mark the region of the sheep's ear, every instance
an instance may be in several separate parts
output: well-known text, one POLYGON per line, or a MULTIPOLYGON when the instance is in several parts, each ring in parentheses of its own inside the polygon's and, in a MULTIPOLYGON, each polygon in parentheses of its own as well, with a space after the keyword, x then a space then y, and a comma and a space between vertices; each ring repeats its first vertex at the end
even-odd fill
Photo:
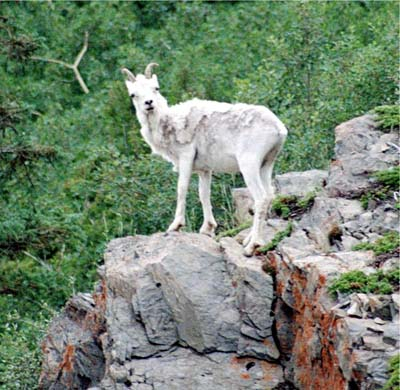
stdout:
POLYGON ((152 79, 158 83, 158 79, 156 74, 153 74, 152 77, 152 79))
POLYGON ((136 93, 133 91, 135 90, 134 85, 135 84, 128 80, 125 80, 125 84, 127 88, 128 92, 129 95, 131 96, 136 93))

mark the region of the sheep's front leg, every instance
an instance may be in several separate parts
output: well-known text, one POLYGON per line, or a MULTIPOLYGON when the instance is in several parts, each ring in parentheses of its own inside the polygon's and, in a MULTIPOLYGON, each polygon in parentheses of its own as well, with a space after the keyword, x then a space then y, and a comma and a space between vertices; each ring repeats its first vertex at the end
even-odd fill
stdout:
POLYGON ((192 153, 190 154, 182 155, 179 161, 179 167, 178 165, 179 173, 177 193, 177 204, 174 221, 171 224, 168 229, 168 231, 178 231, 185 226, 185 220, 186 198, 191 176, 192 170, 193 160, 194 154, 192 153))
POLYGON ((211 171, 204 171, 199 173, 199 195, 203 210, 204 221, 200 230, 200 233, 213 237, 215 232, 217 225, 212 212, 212 207, 210 199, 211 177, 212 179, 211 171))

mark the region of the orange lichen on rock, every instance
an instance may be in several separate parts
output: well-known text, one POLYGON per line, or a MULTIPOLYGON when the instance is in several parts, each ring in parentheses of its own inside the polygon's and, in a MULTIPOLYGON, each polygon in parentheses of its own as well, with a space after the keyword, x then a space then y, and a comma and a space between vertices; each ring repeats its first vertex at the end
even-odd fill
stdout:
POLYGON ((93 295, 93 299, 97 308, 98 308, 104 313, 106 308, 107 292, 106 283, 105 279, 102 279, 101 282, 101 292, 94 292, 93 295))
POLYGON ((321 275, 318 276, 318 281, 320 285, 313 289, 309 289, 311 293, 307 293, 307 281, 304 276, 297 272, 293 272, 291 279, 293 283, 292 292, 295 302, 298 311, 294 318, 297 325, 297 329, 292 353, 296 370, 295 374, 297 383, 301 384, 302 388, 309 389, 331 388, 337 390, 345 389, 347 382, 342 373, 339 367, 339 362, 334 345, 330 342, 335 335, 336 321, 320 304, 321 288, 325 281, 325 277, 321 275))
POLYGON ((62 361, 59 365, 59 368, 61 371, 70 372, 73 370, 74 362, 74 357, 75 347, 72 345, 67 345, 64 352, 62 361))

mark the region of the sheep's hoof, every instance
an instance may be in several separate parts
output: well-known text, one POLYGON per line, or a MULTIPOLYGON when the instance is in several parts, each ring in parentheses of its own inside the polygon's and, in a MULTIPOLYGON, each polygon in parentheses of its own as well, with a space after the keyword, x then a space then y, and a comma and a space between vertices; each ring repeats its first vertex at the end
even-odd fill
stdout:
POLYGON ((249 257, 253 256, 257 248, 261 247, 265 244, 262 240, 256 241, 258 240, 251 240, 249 244, 244 247, 244 255, 247 257, 249 257))
POLYGON ((178 222, 173 222, 169 227, 167 231, 168 232, 172 232, 177 231, 179 232, 181 228, 183 228, 185 226, 185 222, 177 221, 178 222))
POLYGON ((205 223, 204 222, 199 232, 202 234, 206 235, 210 237, 214 237, 215 236, 215 232, 217 225, 216 223, 208 222, 205 223))

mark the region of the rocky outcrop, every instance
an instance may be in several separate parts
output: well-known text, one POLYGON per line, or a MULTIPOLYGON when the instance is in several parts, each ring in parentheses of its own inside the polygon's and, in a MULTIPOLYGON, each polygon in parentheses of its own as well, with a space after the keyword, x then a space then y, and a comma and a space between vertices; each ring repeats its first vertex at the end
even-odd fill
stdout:
MULTIPOLYGON (((364 209, 356 196, 375 186, 371 173, 394 164, 398 161, 394 148, 384 146, 393 140, 393 134, 383 134, 376 128, 370 116, 364 116, 343 124, 336 129, 336 157, 329 171, 313 171, 280 175, 275 182, 280 194, 303 196, 319 187, 311 209, 294 221, 292 234, 281 242, 276 250, 248 258, 243 256, 240 241, 246 232, 242 232, 235 238, 224 238, 218 242, 199 234, 175 233, 129 237, 113 240, 107 248, 104 265, 99 271, 101 280, 93 296, 81 294, 71 299, 64 310, 52 323, 43 345, 44 359, 40 388, 171 390, 176 389, 312 389, 380 389, 388 378, 388 360, 400 347, 399 294, 381 295, 355 293, 334 298, 328 291, 328 285, 341 274, 353 270, 362 270, 368 274, 392 267, 398 260, 395 253, 378 260, 372 251, 352 251, 354 244, 375 240, 388 230, 398 230, 398 214, 391 198, 364 209)), ((252 201, 245 189, 239 189, 235 194, 237 219, 246 220, 251 214, 252 201)), ((267 221, 264 234, 267 242, 286 227, 289 221, 273 217, 267 221)))
POLYGON ((388 379, 388 360, 397 353, 400 343, 399 302, 398 294, 383 296, 371 294, 354 294, 334 301, 326 287, 342 273, 354 270, 361 270, 368 274, 377 272, 378 267, 385 268, 385 262, 378 262, 372 251, 351 251, 355 244, 366 241, 374 241, 387 231, 399 230, 398 215, 391 197, 376 207, 365 210, 355 196, 375 187, 371 174, 381 169, 386 169, 399 160, 395 150, 384 142, 394 140, 394 134, 384 134, 375 128, 369 115, 344 123, 336 129, 336 160, 332 163, 326 187, 314 201, 313 207, 297 224, 292 235, 281 242, 277 252, 268 254, 270 261, 275 270, 277 301, 275 311, 276 329, 281 353, 285 361, 286 377, 301 389, 380 389, 388 379))
MULTIPOLYGON (((107 327, 100 336, 106 369, 104 377, 92 377, 86 383, 105 389, 199 389, 210 386, 214 389, 258 389, 272 388, 284 382, 282 366, 277 363, 280 356, 273 335, 272 305, 274 298, 273 278, 261 269, 260 259, 243 257, 241 245, 231 239, 225 239, 219 244, 210 238, 199 234, 180 233, 160 233, 149 237, 143 236, 128 237, 111 241, 106 251, 104 266, 101 271, 104 302, 102 313, 107 327)), ((68 375, 63 365, 55 364, 53 347, 50 334, 45 342, 47 351, 42 386, 47 389, 52 378, 68 375)), ((71 349, 69 369, 75 375, 69 378, 69 386, 76 388, 85 388, 80 378, 81 357, 75 354, 76 349, 71 349)), ((64 314, 55 320, 49 332, 62 331, 55 328, 55 324, 64 323, 66 314, 70 310, 68 305, 64 314)), ((73 325, 70 329, 76 339, 82 336, 73 325)), ((67 351, 72 341, 64 343, 58 350, 67 351)))
POLYGON ((335 158, 331 165, 329 175, 329 181, 326 186, 329 196, 334 197, 339 197, 353 198, 357 197, 370 189, 373 182, 371 178, 371 174, 377 171, 384 170, 398 163, 398 155, 396 151, 390 143, 398 144, 399 140, 398 132, 384 133, 377 130, 373 115, 366 115, 351 120, 342 124, 335 129, 335 158))

